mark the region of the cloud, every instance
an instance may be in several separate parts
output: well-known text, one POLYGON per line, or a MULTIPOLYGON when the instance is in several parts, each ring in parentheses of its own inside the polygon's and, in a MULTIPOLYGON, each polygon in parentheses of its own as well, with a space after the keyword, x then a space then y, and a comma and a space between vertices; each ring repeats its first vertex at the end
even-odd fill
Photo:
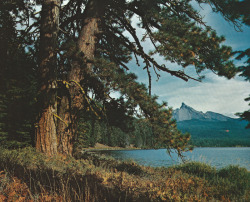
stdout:
POLYGON ((235 113, 244 111, 249 108, 247 103, 243 100, 248 96, 250 87, 250 83, 237 79, 228 80, 222 77, 219 77, 211 73, 206 74, 207 78, 203 82, 194 84, 192 81, 190 84, 181 82, 174 82, 166 83, 157 87, 155 93, 159 95, 160 100, 164 100, 168 102, 168 104, 174 108, 179 108, 182 102, 183 102, 197 110, 205 112, 208 111, 212 111, 224 114, 233 117, 235 113))

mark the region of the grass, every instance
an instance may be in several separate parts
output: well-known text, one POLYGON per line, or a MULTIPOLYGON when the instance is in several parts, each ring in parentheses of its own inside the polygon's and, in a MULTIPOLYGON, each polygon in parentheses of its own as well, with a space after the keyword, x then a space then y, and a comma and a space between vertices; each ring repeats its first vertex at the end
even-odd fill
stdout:
POLYGON ((85 153, 78 159, 70 157, 57 156, 52 158, 47 157, 42 154, 35 152, 32 148, 28 148, 20 150, 8 150, 0 148, 0 201, 68 201, 211 201, 237 201, 235 200, 249 201, 249 190, 250 176, 246 169, 233 166, 218 170, 206 164, 194 162, 167 168, 155 168, 140 166, 133 162, 124 162, 115 160, 109 157, 89 153, 85 153))

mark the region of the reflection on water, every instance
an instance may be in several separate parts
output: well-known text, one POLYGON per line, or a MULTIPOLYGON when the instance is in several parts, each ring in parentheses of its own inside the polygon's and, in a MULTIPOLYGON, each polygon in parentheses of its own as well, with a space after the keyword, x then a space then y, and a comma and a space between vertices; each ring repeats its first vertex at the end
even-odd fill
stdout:
MULTIPOLYGON (((187 160, 204 162, 216 167, 216 168, 220 168, 225 167, 229 165, 239 165, 240 167, 244 167, 250 170, 250 147, 238 148, 231 148, 233 147, 225 148, 210 148, 195 148, 192 152, 188 152, 184 153, 186 161, 187 160)), ((178 164, 182 162, 178 157, 176 153, 172 153, 172 159, 168 154, 165 149, 160 149, 158 150, 142 150, 120 151, 102 151, 102 153, 109 155, 117 159, 122 160, 127 160, 131 159, 140 164, 147 166, 160 167, 164 166, 165 167, 178 164)))

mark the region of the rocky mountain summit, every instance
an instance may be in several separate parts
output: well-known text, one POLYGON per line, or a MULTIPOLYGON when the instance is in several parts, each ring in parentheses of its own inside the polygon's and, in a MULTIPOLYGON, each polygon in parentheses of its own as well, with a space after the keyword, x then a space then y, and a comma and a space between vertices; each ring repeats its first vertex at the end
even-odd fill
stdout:
POLYGON ((205 113, 196 110, 189 106, 184 103, 183 102, 180 108, 173 111, 173 118, 177 120, 177 122, 189 120, 193 120, 208 121, 229 121, 234 119, 221 114, 209 111, 205 113))

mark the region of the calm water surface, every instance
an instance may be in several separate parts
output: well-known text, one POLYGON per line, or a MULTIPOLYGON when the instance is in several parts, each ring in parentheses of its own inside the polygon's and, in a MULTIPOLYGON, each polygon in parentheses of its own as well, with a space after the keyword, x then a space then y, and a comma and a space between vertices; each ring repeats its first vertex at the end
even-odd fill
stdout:
MULTIPOLYGON (((250 147, 244 147, 234 148, 230 147, 226 148, 206 148, 196 148, 191 152, 186 152, 184 155, 186 156, 185 160, 197 161, 204 162, 216 167, 216 168, 220 168, 225 167, 229 165, 239 165, 240 167, 244 167, 250 171, 250 147)), ((158 150, 142 150, 120 151, 102 151, 103 154, 109 155, 117 159, 122 160, 133 160, 138 163, 142 165, 156 167, 162 167, 162 166, 166 167, 178 164, 182 162, 175 153, 172 154, 172 158, 167 154, 166 149, 160 149, 158 150)))

